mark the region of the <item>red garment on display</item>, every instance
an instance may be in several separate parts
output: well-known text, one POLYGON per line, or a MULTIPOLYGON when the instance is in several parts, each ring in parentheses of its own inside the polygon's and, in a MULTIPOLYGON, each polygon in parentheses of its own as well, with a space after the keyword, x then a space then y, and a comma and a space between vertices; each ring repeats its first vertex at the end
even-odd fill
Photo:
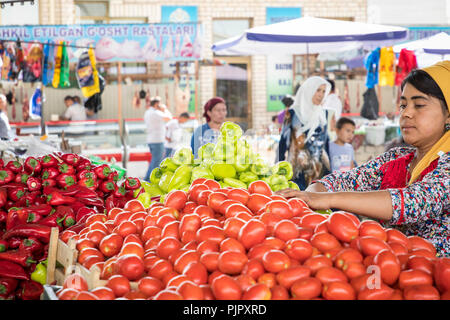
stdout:
POLYGON ((416 56, 413 51, 408 50, 404 48, 400 51, 398 62, 396 68, 395 84, 396 86, 400 86, 405 77, 414 69, 418 67, 417 62, 416 56))

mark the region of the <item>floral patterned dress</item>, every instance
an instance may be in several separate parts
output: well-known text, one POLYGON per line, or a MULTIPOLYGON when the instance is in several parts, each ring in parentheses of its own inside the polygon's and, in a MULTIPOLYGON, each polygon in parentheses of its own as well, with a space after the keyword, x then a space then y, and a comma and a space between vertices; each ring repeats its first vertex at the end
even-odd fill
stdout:
POLYGON ((438 256, 450 256, 450 205, 449 201, 450 187, 450 152, 443 154, 426 168, 415 182, 407 186, 410 177, 409 170, 410 164, 415 154, 415 148, 393 148, 391 150, 358 167, 346 172, 335 172, 315 182, 322 183, 329 192, 388 190, 392 198, 393 216, 390 221, 383 221, 384 226, 397 228, 407 235, 418 235, 432 242, 436 248, 438 256))

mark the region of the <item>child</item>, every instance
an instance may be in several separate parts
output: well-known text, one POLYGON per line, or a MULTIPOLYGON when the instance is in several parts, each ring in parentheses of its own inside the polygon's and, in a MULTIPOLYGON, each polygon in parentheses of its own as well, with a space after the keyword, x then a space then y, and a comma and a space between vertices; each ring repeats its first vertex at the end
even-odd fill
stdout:
POLYGON ((351 169, 355 167, 355 163, 354 150, 351 142, 354 136, 355 126, 354 121, 348 118, 342 117, 336 122, 336 131, 337 137, 334 142, 329 141, 329 152, 332 172, 337 171, 346 171, 351 169))

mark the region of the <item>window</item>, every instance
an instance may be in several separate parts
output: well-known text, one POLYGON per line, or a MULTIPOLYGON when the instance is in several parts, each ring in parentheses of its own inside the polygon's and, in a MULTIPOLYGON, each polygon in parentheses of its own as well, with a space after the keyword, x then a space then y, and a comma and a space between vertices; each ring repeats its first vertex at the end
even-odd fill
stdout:
POLYGON ((109 23, 109 8, 108 1, 91 1, 85 0, 83 1, 75 1, 76 13, 76 19, 78 23, 83 24, 96 24, 109 23))

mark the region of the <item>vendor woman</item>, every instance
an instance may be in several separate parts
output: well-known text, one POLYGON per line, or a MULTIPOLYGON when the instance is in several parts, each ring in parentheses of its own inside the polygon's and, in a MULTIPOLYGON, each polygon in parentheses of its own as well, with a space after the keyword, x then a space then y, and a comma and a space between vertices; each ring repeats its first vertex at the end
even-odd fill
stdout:
POLYGON ((413 147, 395 148, 358 167, 346 172, 334 172, 317 181, 313 181, 304 192, 291 189, 281 190, 277 193, 287 198, 298 197, 305 201, 313 209, 338 209, 354 213, 374 219, 381 219, 385 226, 396 227, 408 235, 418 235, 432 242, 436 248, 438 256, 450 256, 450 250, 450 116, 450 61, 442 61, 427 68, 412 71, 403 82, 401 86, 402 92, 400 110, 400 129, 405 142, 413 147))

